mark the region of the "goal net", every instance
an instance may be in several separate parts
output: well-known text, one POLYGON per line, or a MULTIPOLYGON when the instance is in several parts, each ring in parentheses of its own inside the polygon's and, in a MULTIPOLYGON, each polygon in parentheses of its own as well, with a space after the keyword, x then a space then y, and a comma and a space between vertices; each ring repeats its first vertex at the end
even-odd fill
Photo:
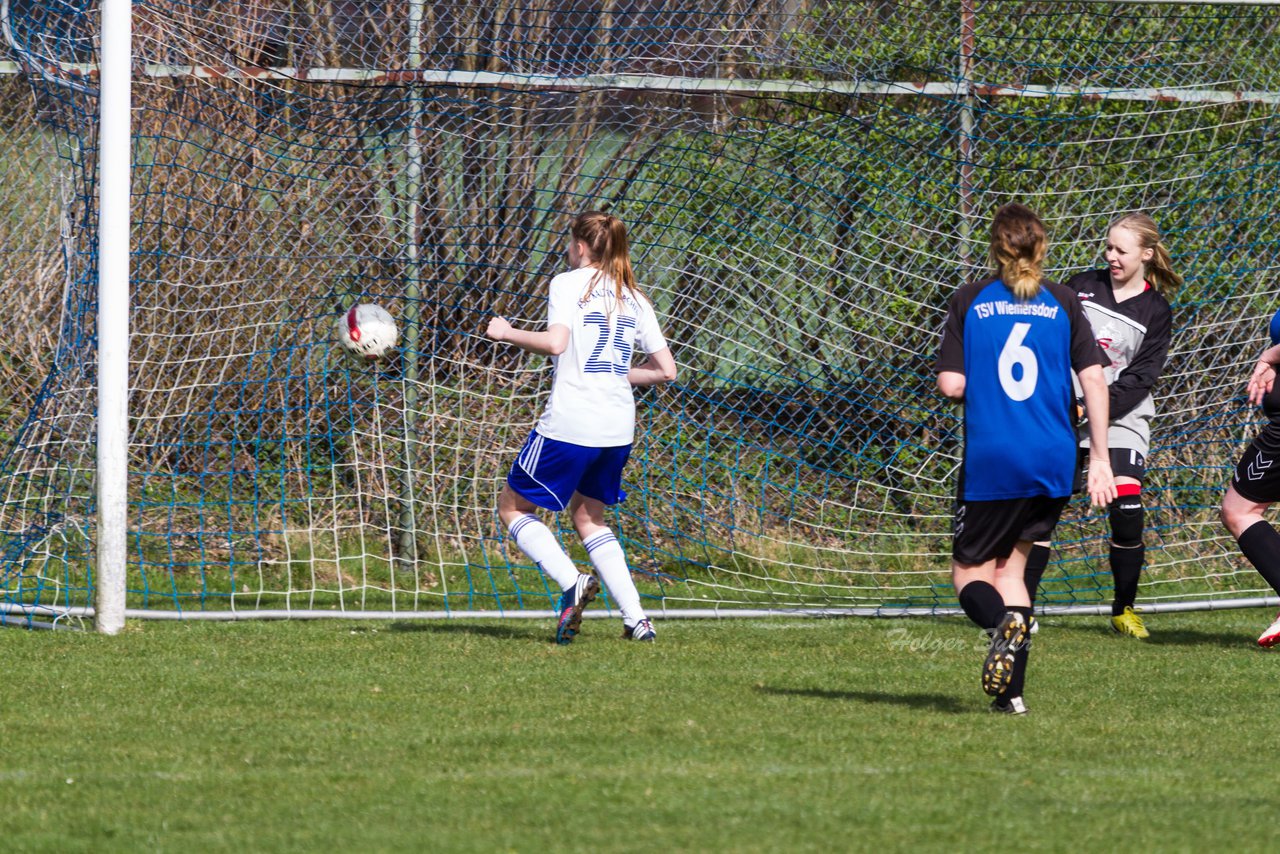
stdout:
MULTIPOLYGON (((1253 601, 1269 592, 1216 519, 1224 483, 1260 418, 1242 393, 1277 300, 1280 164, 1280 16, 1270 4, 936 0, 543 0, 490 4, 397 0, 153 0, 134 4, 131 339, 127 597, 131 615, 545 614, 559 594, 510 542, 493 509, 507 469, 546 399, 549 362, 487 341, 480 333, 493 312, 533 329, 543 322, 548 278, 563 268, 563 234, 574 212, 606 208, 629 224, 638 276, 657 307, 682 373, 677 384, 638 393, 638 435, 624 485, 630 496, 610 518, 653 613, 938 612, 956 606, 948 574, 951 499, 959 456, 959 413, 935 393, 932 366, 947 295, 985 270, 985 227, 995 206, 1016 199, 1036 208, 1051 229, 1050 270, 1059 279, 1098 264, 1107 222, 1124 211, 1152 212, 1186 281, 1175 294, 1173 348, 1160 384, 1146 495, 1148 562, 1139 604, 1190 608, 1253 601), (347 361, 331 339, 336 315, 359 301, 385 306, 403 330, 397 359, 377 367, 347 361)), ((0 600, 7 620, 85 613, 94 587, 98 4, 89 0, 3 0, 7 62, 0 66, 0 271, 6 315, 0 374, 8 378, 0 463, 0 600)), ((1073 501, 1060 526, 1043 596, 1047 606, 1089 608, 1110 599, 1106 518, 1073 501)), ((587 567, 564 518, 560 537, 587 567)))

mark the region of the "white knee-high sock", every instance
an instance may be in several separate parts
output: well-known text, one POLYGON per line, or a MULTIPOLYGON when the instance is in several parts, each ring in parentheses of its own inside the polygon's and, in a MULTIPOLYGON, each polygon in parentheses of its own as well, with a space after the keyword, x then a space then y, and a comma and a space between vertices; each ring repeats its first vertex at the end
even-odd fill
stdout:
POLYGON ((561 547, 555 536, 545 524, 532 514, 525 514, 517 519, 510 525, 509 530, 518 547, 564 590, 572 586, 577 580, 580 573, 572 561, 561 547))
POLYGON ((597 574, 622 613, 624 624, 630 627, 646 617, 640 602, 640 597, 632 579, 622 547, 611 530, 606 528, 584 539, 584 545, 597 574))

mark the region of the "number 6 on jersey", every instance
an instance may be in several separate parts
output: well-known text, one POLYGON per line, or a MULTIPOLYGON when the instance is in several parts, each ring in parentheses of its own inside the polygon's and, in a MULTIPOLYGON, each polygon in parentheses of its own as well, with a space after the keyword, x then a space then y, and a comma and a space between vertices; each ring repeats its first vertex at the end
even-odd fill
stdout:
POLYGON ((1038 378, 1038 365, 1034 351, 1022 343, 1031 327, 1030 323, 1020 322, 1015 323, 1001 351, 998 362, 998 375, 1001 386, 1007 396, 1014 401, 1022 401, 1031 397, 1035 390, 1038 378), (1015 379, 1014 365, 1021 367, 1021 379, 1015 379))

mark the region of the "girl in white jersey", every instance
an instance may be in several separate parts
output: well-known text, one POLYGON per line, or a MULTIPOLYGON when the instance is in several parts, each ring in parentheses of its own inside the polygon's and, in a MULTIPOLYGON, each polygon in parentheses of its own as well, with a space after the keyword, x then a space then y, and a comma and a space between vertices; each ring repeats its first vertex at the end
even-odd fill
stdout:
POLYGON ((568 509, 593 566, 622 613, 625 639, 651 641, 657 636, 642 607, 620 544, 604 521, 604 507, 625 500, 620 478, 634 438, 635 408, 632 388, 674 381, 677 369, 650 303, 638 288, 631 265, 625 225, 614 216, 591 210, 575 217, 568 235, 569 271, 552 278, 545 331, 518 330, 502 317, 491 318, 486 331, 488 338, 553 358, 554 374, 549 402, 514 463, 498 501, 498 514, 521 550, 562 588, 555 642, 567 645, 579 631, 583 611, 600 590, 595 575, 580 573, 548 527, 534 514, 538 507, 556 512, 568 509), (646 357, 639 365, 631 364, 637 348, 646 357))

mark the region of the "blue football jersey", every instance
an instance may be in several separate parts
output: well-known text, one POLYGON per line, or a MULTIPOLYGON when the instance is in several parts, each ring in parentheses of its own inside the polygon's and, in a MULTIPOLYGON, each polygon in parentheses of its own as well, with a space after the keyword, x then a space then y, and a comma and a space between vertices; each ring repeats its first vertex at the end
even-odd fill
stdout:
POLYGON ((964 452, 958 496, 963 500, 978 501, 1011 499, 1037 496, 1064 497, 1071 494, 1077 461, 1072 371, 1104 362, 1078 300, 1066 289, 1047 282, 1033 299, 1019 301, 999 279, 969 284, 957 291, 951 302, 938 369, 964 373, 964 452))

